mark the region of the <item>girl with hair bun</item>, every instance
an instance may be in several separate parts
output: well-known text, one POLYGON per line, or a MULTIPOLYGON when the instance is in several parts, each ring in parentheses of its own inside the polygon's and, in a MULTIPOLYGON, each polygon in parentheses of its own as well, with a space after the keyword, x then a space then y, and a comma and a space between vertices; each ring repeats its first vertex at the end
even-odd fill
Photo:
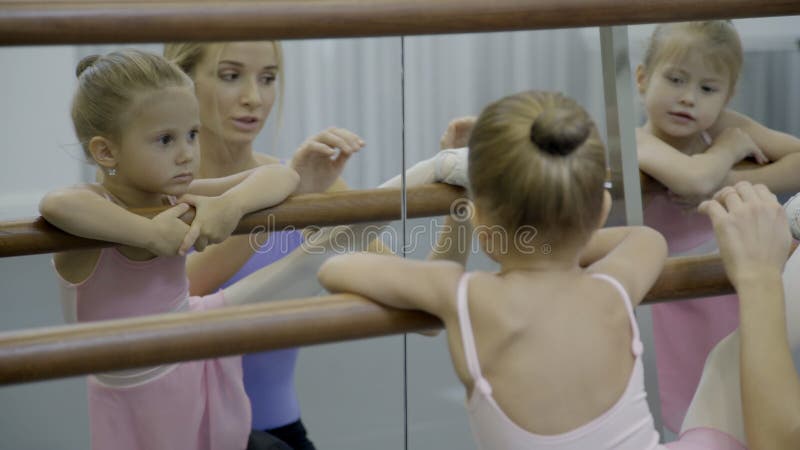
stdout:
POLYGON ((317 276, 330 292, 353 292, 392 307, 423 310, 439 317, 445 325, 454 368, 467 391, 467 408, 474 437, 480 450, 582 449, 648 450, 661 447, 646 400, 639 335, 633 312, 660 273, 666 257, 666 243, 661 235, 648 227, 603 227, 611 204, 610 194, 604 189, 606 173, 604 146, 590 117, 576 102, 560 94, 532 91, 506 97, 487 106, 476 121, 469 142, 468 177, 475 212, 473 220, 482 250, 500 265, 499 272, 465 272, 463 266, 446 261, 422 262, 381 255, 359 254, 337 256, 324 263, 317 276))
MULTIPOLYGON (((532 91, 513 95, 492 103, 483 110, 472 130, 467 163, 462 152, 454 153, 449 180, 463 180, 466 170, 474 208, 475 230, 483 251, 500 265, 499 272, 465 272, 463 266, 446 261, 424 262, 370 254, 344 255, 327 260, 317 277, 332 292, 353 292, 392 307, 423 310, 440 318, 445 326, 454 369, 467 391, 467 409, 473 434, 479 450, 653 450, 745 450, 743 442, 734 437, 737 423, 730 421, 732 405, 717 393, 730 394, 732 385, 726 380, 689 409, 696 420, 676 441, 661 445, 646 399, 639 332, 633 312, 660 274, 668 251, 662 234, 646 226, 602 228, 612 202, 604 181, 606 170, 603 145, 591 118, 576 102, 558 93, 532 91)), ((738 367, 727 366, 726 377, 738 381, 738 367)), ((748 417, 752 423, 765 424, 766 419, 748 417)), ((719 376, 717 364, 706 369, 719 376)))

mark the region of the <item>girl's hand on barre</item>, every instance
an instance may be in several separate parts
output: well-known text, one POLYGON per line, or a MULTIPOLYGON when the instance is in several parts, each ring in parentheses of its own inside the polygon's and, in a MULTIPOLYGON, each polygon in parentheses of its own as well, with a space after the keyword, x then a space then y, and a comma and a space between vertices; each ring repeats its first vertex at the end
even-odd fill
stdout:
POLYGON ((720 144, 711 148, 716 149, 722 148, 734 152, 735 163, 749 157, 753 157, 758 164, 765 164, 770 162, 762 150, 758 147, 749 134, 737 127, 730 127, 723 130, 715 140, 715 144, 720 144))
POLYGON ((172 256, 178 254, 182 254, 182 244, 185 240, 190 228, 187 224, 182 221, 180 217, 186 213, 190 208, 189 204, 180 203, 158 214, 151 219, 154 229, 151 234, 153 240, 146 249, 158 256, 172 256))
POLYGON ((215 197, 208 197, 188 194, 178 199, 181 203, 193 206, 196 212, 190 227, 184 238, 178 253, 185 254, 193 245, 196 251, 202 251, 209 245, 221 242, 229 237, 235 229, 243 215, 241 209, 233 202, 228 200, 221 196, 215 197))

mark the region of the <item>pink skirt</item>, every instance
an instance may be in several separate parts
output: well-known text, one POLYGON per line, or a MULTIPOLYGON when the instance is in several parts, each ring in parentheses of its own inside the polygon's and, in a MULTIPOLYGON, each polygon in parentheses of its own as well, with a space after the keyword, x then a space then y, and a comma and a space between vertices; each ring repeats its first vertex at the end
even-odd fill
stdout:
MULTIPOLYGON (((243 385, 241 356, 180 363, 151 379, 140 384, 118 387, 102 384, 94 375, 88 378, 89 413, 92 450, 172 450, 176 449, 197 450, 245 450, 250 432, 251 410, 243 385)), ((189 310, 211 309, 222 306, 224 299, 221 291, 210 296, 189 298, 189 310)))
POLYGON ((739 323, 738 299, 736 295, 721 296, 652 305, 652 319, 659 392, 664 425, 674 432, 678 432, 700 381, 707 356, 716 344, 736 329, 739 323))
MULTIPOLYGON (((673 432, 679 432, 684 418, 700 380, 707 356, 716 344, 739 326, 738 296, 730 295, 656 304, 652 306, 653 335, 662 418, 664 425, 673 432)), ((670 256, 707 253, 715 250, 714 234, 708 217, 673 203, 665 193, 650 197, 644 212, 645 224, 661 232, 667 239, 670 256)))

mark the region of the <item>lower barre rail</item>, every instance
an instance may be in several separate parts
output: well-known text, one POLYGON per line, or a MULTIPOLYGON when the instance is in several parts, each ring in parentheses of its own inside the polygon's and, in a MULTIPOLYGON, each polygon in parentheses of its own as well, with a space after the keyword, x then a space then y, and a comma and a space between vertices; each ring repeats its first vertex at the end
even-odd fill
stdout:
MULTIPOLYGON (((199 312, 185 312, 0 333, 0 384, 11 384, 208 358, 436 329, 443 327, 439 319, 424 312, 387 308, 359 296, 342 294, 330 296, 252 304, 199 312)), ((644 303, 726 294, 733 292, 718 255, 670 258, 657 282, 647 296, 644 303)))
POLYGON ((306 299, 288 300, 231 307, 199 312, 184 312, 43 328, 0 334, 0 384, 18 383, 193 360, 395 334, 441 328, 441 322, 433 316, 417 311, 404 311, 389 309, 355 295, 336 295, 306 299))

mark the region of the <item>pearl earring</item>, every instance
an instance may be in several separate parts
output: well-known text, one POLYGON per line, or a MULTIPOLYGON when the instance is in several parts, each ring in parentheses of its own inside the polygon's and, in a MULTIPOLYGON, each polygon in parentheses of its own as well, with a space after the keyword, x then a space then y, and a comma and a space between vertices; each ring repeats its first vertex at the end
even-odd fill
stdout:
POLYGON ((112 168, 114 167, 108 169, 107 174, 110 176, 115 176, 117 172, 116 168, 112 168))

